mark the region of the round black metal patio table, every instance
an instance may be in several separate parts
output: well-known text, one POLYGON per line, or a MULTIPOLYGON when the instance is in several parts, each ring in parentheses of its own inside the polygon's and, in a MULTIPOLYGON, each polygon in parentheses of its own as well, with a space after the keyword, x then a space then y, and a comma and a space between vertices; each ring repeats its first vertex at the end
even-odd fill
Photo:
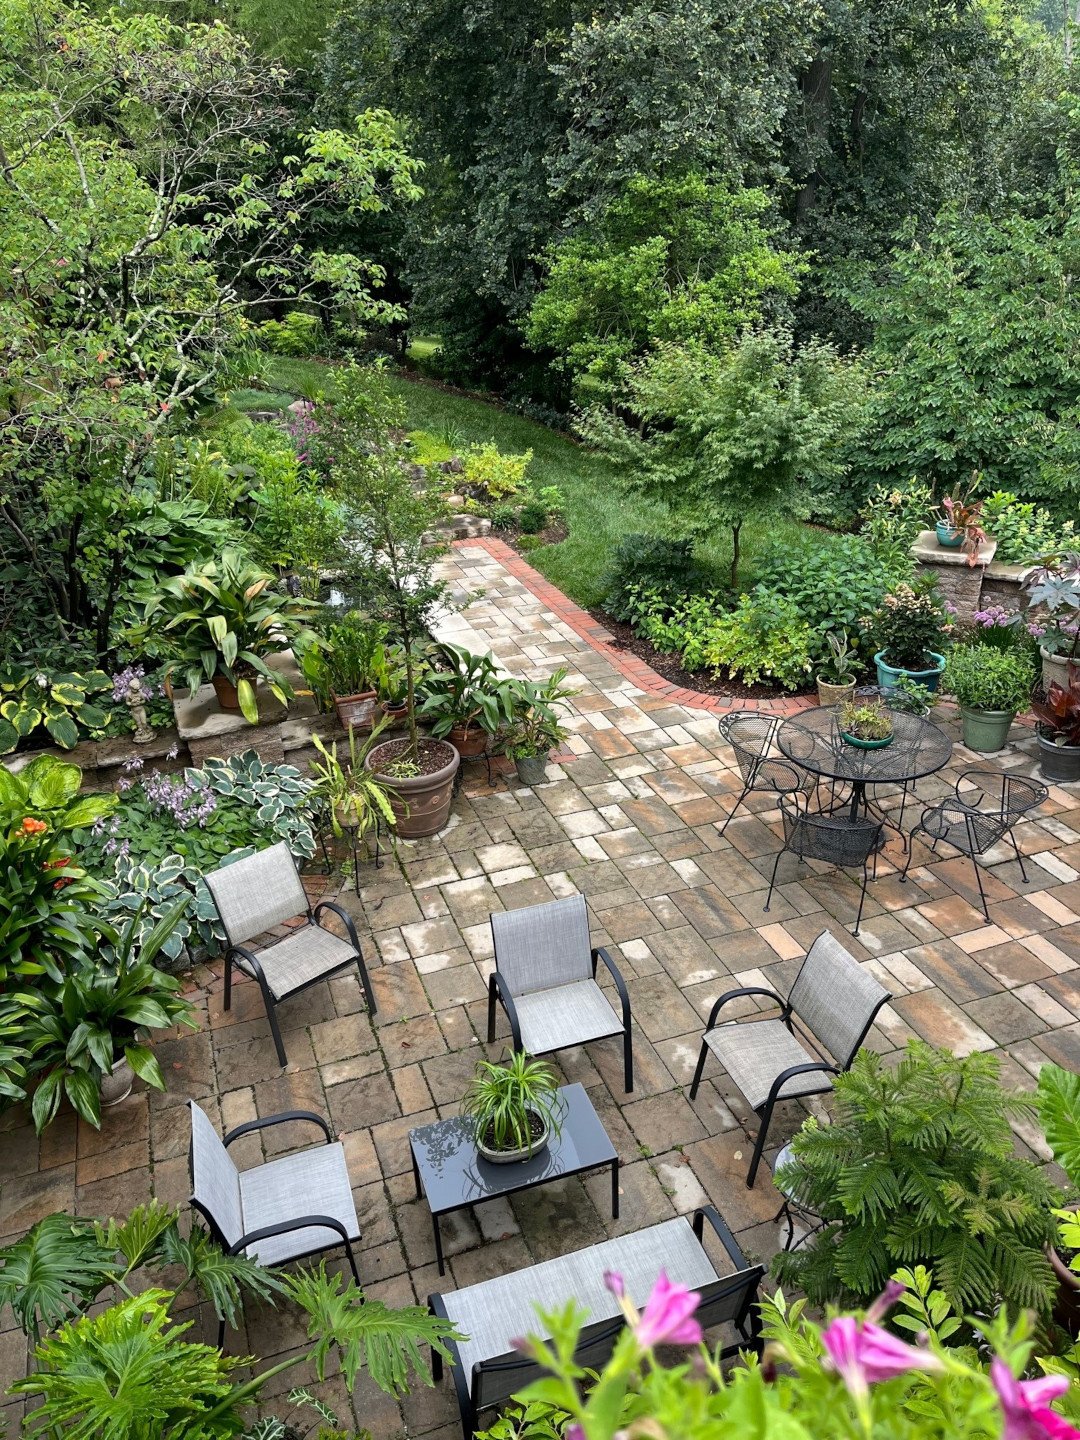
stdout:
POLYGON ((889 783, 905 785, 945 767, 952 754, 952 742, 941 728, 925 718, 900 711, 890 711, 895 738, 887 747, 866 750, 849 744, 841 737, 837 707, 816 707, 784 721, 777 729, 775 740, 781 752, 804 769, 825 779, 852 784, 851 817, 857 820, 860 809, 868 809, 866 786, 889 783))

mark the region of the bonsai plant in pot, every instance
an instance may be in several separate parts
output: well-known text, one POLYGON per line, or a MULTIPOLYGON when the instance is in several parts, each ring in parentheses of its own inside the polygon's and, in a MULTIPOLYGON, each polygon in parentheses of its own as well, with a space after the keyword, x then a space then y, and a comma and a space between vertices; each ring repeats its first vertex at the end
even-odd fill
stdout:
POLYGON ((1015 714, 1027 710, 1036 676, 1033 662, 1022 649, 1003 650, 992 644, 977 643, 955 647, 950 654, 941 681, 942 689, 954 697, 960 707, 964 744, 977 752, 992 752, 1004 749, 1015 714))
POLYGON ((268 667, 264 657, 291 647, 301 649, 317 639, 308 624, 317 607, 311 601, 275 592, 272 577, 257 567, 239 549, 225 548, 218 559, 189 566, 182 574, 165 579, 153 590, 138 595, 143 608, 142 622, 131 634, 140 641, 157 635, 172 650, 166 672, 180 671, 192 697, 201 685, 212 682, 222 710, 239 710, 251 724, 258 724, 256 687, 261 677, 284 706, 294 694, 284 675, 268 667))
POLYGON ((561 1128, 562 1105, 556 1072, 548 1063, 532 1059, 520 1050, 504 1065, 481 1061, 462 1103, 462 1114, 473 1120, 475 1141, 479 1155, 490 1163, 505 1164, 528 1160, 546 1146, 552 1134, 559 1135, 561 1128))
POLYGON ((514 760, 519 781, 530 786, 543 783, 550 754, 566 737, 566 731, 558 724, 557 713, 576 692, 563 684, 567 671, 565 667, 558 670, 545 682, 522 680, 516 682, 510 724, 504 735, 503 746, 505 753, 514 760))
POLYGON ((349 557, 348 589, 364 598, 365 609, 387 622, 400 647, 400 667, 390 651, 376 681, 385 709, 391 710, 390 683, 396 669, 404 671, 403 695, 408 736, 379 742, 366 754, 365 767, 393 790, 398 835, 415 839, 439 832, 447 823, 460 756, 449 742, 434 736, 420 738, 417 727, 415 698, 426 627, 437 608, 446 604, 446 584, 434 578, 433 565, 443 548, 431 538, 447 511, 444 499, 432 485, 416 486, 403 462, 408 460, 399 438, 408 429, 404 403, 391 391, 381 367, 362 369, 354 364, 333 374, 337 395, 334 405, 324 407, 327 453, 334 457, 329 478, 348 520, 343 545, 349 557))
POLYGON ((933 576, 929 576, 910 585, 903 583, 885 597, 868 622, 878 648, 874 657, 877 668, 878 685, 884 692, 894 687, 901 675, 905 675, 934 691, 945 665, 945 656, 933 647, 945 644, 953 628, 945 604, 936 593, 933 576))
POLYGON ((819 704, 824 707, 846 704, 854 697, 856 678, 852 671, 852 665, 857 662, 857 656, 852 654, 850 640, 846 631, 829 631, 825 637, 830 654, 822 660, 822 667, 816 678, 819 704))
POLYGON ((349 728, 349 761, 344 766, 338 759, 336 742, 328 749, 316 734, 311 740, 323 759, 311 761, 311 770, 317 782, 310 794, 312 799, 322 801, 329 809, 333 834, 340 839, 346 829, 355 833, 357 843, 366 849, 367 835, 383 822, 389 829, 391 836, 395 836, 397 819, 392 802, 392 790, 365 767, 366 756, 388 724, 384 718, 374 729, 365 743, 357 748, 354 728, 349 728))
POLYGON ((342 728, 371 729, 377 701, 376 678, 385 656, 384 645, 388 631, 386 624, 375 622, 355 610, 330 627, 305 667, 305 674, 312 682, 317 694, 325 694, 334 705, 342 728))
POLYGON ((1060 552, 1042 557, 1042 562, 1027 574, 1022 587, 1029 597, 1029 632, 1039 641, 1043 667, 1043 685, 1047 690, 1054 681, 1064 687, 1068 682, 1070 662, 1080 663, 1080 553, 1060 552))
POLYGON ((418 710, 419 717, 430 722, 432 735, 449 740, 463 758, 482 755, 490 738, 511 720, 516 682, 511 676, 500 674, 493 657, 488 654, 473 654, 464 648, 445 642, 438 648, 447 667, 428 676, 424 683, 424 699, 418 710))
POLYGON ((1067 687, 1053 682, 1046 691, 1036 687, 1030 707, 1037 718, 1036 733, 1043 777, 1046 781, 1080 782, 1080 665, 1069 666, 1069 677, 1067 687))
POLYGON ((838 724, 841 736, 845 743, 861 749, 879 749, 891 744, 894 737, 893 720, 886 706, 879 700, 857 702, 853 700, 841 707, 838 724))

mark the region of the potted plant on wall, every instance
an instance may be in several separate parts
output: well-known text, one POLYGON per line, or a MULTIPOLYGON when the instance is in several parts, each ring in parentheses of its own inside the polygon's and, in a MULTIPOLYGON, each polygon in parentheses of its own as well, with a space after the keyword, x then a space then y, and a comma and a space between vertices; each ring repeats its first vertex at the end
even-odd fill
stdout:
POLYGON ((991 644, 979 643, 956 647, 950 654, 941 681, 942 689, 955 698, 960 708, 964 744, 977 752, 992 752, 1004 749, 1010 728, 1017 714, 1027 709, 1036 677, 1034 663, 1020 648, 1002 650, 991 644))
POLYGON ((334 705, 341 725, 347 730, 356 727, 362 730, 371 728, 377 700, 376 676, 384 660, 384 643, 388 633, 386 625, 371 620, 354 610, 331 626, 309 662, 305 664, 305 673, 318 691, 322 691, 334 705))
POLYGON ((480 756, 486 748, 490 737, 511 720, 516 683, 512 677, 500 674, 494 659, 488 654, 478 655, 456 645, 445 643, 438 647, 449 668, 430 674, 423 683, 425 696, 418 713, 420 718, 431 722, 431 733, 436 737, 448 739, 463 758, 480 756))
POLYGON ((945 645, 953 628, 946 605, 936 593, 932 575, 911 584, 902 583, 886 596, 867 622, 878 647, 874 657, 877 668, 878 684, 883 691, 892 690, 901 676, 906 675, 933 692, 945 665, 945 656, 933 647, 945 645))
POLYGON ((819 704, 824 707, 846 704, 854 695, 856 678, 852 671, 852 665, 857 662, 857 657, 852 654, 849 638, 845 630, 828 632, 826 638, 829 654, 822 660, 822 667, 816 678, 819 704))
POLYGON ((503 746, 506 754, 513 759, 519 780, 529 786, 543 783, 550 754, 566 737, 566 732, 558 723, 557 713, 577 691, 563 685, 567 672, 565 667, 558 670, 545 682, 522 680, 516 682, 512 705, 511 722, 504 735, 503 746))
POLYGON ((1041 557, 1041 563, 1032 569, 1024 579, 1022 587, 1029 597, 1029 633, 1039 641, 1043 670, 1043 686, 1048 690, 1053 682, 1064 687, 1068 683, 1070 663, 1080 664, 1080 553, 1060 552, 1041 557))
POLYGON ((1053 782, 1080 782, 1080 665, 1070 665, 1068 686, 1052 683, 1048 690, 1037 689, 1032 700, 1031 708, 1037 719, 1036 732, 1043 778, 1053 782))
POLYGON ((462 1103, 462 1114, 472 1119, 477 1150, 480 1156, 491 1163, 506 1164, 529 1160, 547 1145, 552 1135, 561 1133, 562 1105, 556 1073, 552 1067, 519 1051, 504 1065, 481 1061, 462 1103))
MULTIPOLYGON (((987 544, 989 538, 981 522, 984 501, 972 499, 980 478, 979 473, 975 471, 967 488, 953 496, 945 496, 940 507, 945 514, 936 521, 936 532, 939 545, 949 549, 959 549, 966 555, 968 565, 972 567, 978 563, 981 548, 987 544)), ((984 558, 989 559, 991 555, 987 554, 984 558)))
MULTIPOLYGON (((417 838, 441 831, 448 820, 460 755, 447 740, 418 735, 415 699, 427 625, 440 606, 445 608, 447 585, 434 577, 433 566, 443 547, 433 538, 446 514, 445 501, 433 486, 415 484, 402 465, 406 455, 398 439, 408 428, 404 403, 392 393, 382 369, 353 366, 334 372, 337 397, 333 406, 324 407, 327 453, 334 456, 329 479, 348 519, 343 544, 349 559, 346 581, 351 592, 365 597, 365 609, 385 620, 400 646, 407 737, 382 741, 369 751, 364 764, 375 776, 394 791, 398 834, 403 838, 417 838)), ((379 692, 387 705, 384 676, 378 675, 379 692)), ((392 655, 386 654, 388 674, 392 655)))
POLYGON ((218 559, 200 563, 140 594, 144 618, 131 634, 138 641, 157 636, 172 649, 166 673, 180 671, 192 697, 203 683, 212 683, 222 710, 240 710, 251 725, 258 724, 256 688, 261 677, 283 706, 294 696, 286 677, 268 666, 265 657, 291 647, 302 648, 317 639, 308 624, 317 608, 312 602, 273 591, 273 577, 258 568, 240 550, 225 548, 218 559))

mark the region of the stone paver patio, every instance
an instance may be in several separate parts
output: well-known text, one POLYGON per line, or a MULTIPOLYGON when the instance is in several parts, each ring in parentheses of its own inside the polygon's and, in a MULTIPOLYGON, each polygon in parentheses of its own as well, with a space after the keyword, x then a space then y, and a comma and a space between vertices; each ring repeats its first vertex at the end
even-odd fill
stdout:
MULTIPOLYGON (((1046 1059, 1080 1069, 1080 794, 1056 787, 1035 818, 1016 829, 1030 880, 1003 851, 984 878, 993 923, 983 923, 969 861, 917 851, 908 885, 885 863, 870 888, 860 940, 840 930, 853 922, 859 892, 850 877, 785 859, 772 909, 762 909, 778 842, 779 814, 760 796, 717 836, 741 783, 710 711, 646 689, 546 601, 540 576, 532 590, 483 544, 455 546, 444 568, 462 597, 483 587, 485 596, 444 625, 444 637, 494 653, 512 672, 540 676, 565 663, 577 688, 567 751, 534 792, 503 776, 489 789, 482 766, 470 765, 446 832, 400 851, 400 866, 363 867, 359 903, 348 883, 340 895, 359 923, 380 1008, 373 1024, 366 1016, 355 977, 338 978, 284 1004, 279 1012, 290 1065, 280 1071, 257 989, 240 982, 230 1014, 223 1013, 220 973, 204 970, 193 993, 203 1028, 156 1044, 170 1090, 164 1095, 139 1089, 92 1131, 66 1113, 38 1140, 17 1111, 0 1137, 0 1235, 10 1240, 54 1209, 84 1216, 120 1214, 153 1195, 170 1204, 187 1204, 188 1097, 195 1097, 223 1127, 293 1107, 320 1110, 343 1136, 364 1238, 358 1260, 367 1293, 392 1303, 424 1302, 430 1291, 466 1284, 691 1210, 708 1197, 752 1256, 769 1257, 779 1244, 776 1194, 764 1165, 752 1192, 744 1184, 756 1120, 713 1064, 693 1106, 686 1097, 706 1014, 721 990, 754 983, 786 991, 811 940, 829 925, 894 994, 866 1042, 887 1055, 914 1035, 962 1053, 986 1049, 1002 1056, 1005 1082, 1030 1088, 1046 1059), (636 1091, 623 1094, 620 1047, 615 1039, 557 1057, 566 1079, 584 1083, 621 1157, 621 1220, 612 1222, 606 1173, 550 1185, 443 1221, 449 1275, 438 1279, 428 1208, 415 1198, 407 1141, 408 1128, 454 1111, 485 1045, 490 913, 576 892, 588 896, 596 942, 607 945, 627 980, 635 1016, 636 1091)), ((451 1384, 418 1389, 399 1406, 362 1377, 350 1405, 339 1375, 319 1390, 345 1420, 383 1436, 460 1433, 451 1384)), ((229 1335, 229 1351, 273 1360, 301 1347, 303 1334, 291 1315, 249 1305, 245 1333, 229 1335)), ((247 1136, 235 1149, 241 1166, 311 1140, 306 1126, 247 1136)), ((7 1313, 0 1322, 0 1380, 25 1373, 27 1348, 7 1313)), ((950 767, 918 785, 920 800, 939 799, 976 757, 957 745, 950 767)), ((768 1155, 791 1136, 807 1111, 793 1101, 777 1110, 768 1155)), ((1016 727, 1017 746, 994 762, 1030 772, 1030 733, 1016 727)), ((1040 1136, 1021 1126, 1017 1146, 1041 1161, 1049 1158, 1040 1136)), ((8 1405, 9 1433, 17 1433, 21 1406, 8 1405)), ((297 1370, 279 1380, 281 1392, 308 1376, 297 1370)), ((492 1059, 507 1052, 503 1017, 492 1059)))

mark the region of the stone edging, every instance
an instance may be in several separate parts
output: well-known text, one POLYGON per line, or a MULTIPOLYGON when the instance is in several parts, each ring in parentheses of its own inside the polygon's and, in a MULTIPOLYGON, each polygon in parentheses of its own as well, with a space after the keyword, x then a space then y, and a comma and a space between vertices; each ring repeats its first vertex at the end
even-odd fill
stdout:
POLYGON ((643 691, 662 696, 678 705, 718 713, 734 710, 757 710, 791 716, 818 703, 813 697, 783 697, 757 700, 713 695, 677 686, 665 679, 638 657, 616 646, 610 633, 587 612, 573 602, 505 542, 494 537, 484 536, 453 542, 453 548, 472 546, 484 549, 595 651, 605 657, 611 665, 643 691))

